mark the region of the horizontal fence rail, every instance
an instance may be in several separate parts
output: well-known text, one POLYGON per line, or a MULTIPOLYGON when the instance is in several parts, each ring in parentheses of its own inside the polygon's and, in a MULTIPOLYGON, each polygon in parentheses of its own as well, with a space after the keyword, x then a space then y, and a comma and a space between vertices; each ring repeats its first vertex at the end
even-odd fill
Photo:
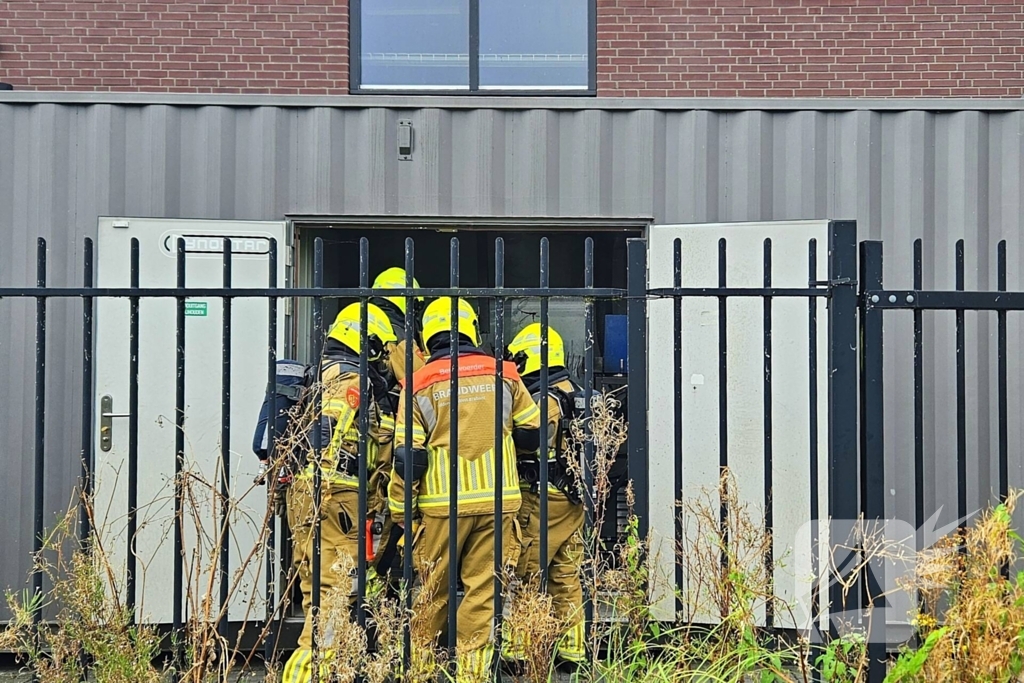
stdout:
MULTIPOLYGON (((593 288, 585 290, 581 288, 504 288, 401 288, 384 290, 367 288, 238 288, 221 287, 157 288, 127 287, 119 288, 49 287, 41 294, 39 288, 0 287, 0 298, 75 298, 79 297, 100 298, 129 298, 134 296, 150 298, 203 297, 214 297, 223 299, 285 297, 303 299, 369 298, 382 296, 386 290, 389 296, 402 297, 456 297, 477 299, 502 297, 519 298, 571 298, 620 299, 626 296, 625 290, 614 288, 593 288)), ((742 296, 762 296, 753 290, 744 290, 736 294, 742 296)), ((712 291, 698 295, 713 296, 716 292, 712 291)))

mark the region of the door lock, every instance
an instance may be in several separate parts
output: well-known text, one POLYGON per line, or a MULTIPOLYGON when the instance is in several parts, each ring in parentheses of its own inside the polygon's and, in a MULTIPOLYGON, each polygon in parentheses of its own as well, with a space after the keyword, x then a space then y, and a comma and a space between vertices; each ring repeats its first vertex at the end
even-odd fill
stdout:
POLYGON ((112 444, 112 418, 130 417, 130 413, 113 413, 113 398, 109 395, 103 395, 100 401, 100 447, 102 451, 107 452, 111 450, 112 444))

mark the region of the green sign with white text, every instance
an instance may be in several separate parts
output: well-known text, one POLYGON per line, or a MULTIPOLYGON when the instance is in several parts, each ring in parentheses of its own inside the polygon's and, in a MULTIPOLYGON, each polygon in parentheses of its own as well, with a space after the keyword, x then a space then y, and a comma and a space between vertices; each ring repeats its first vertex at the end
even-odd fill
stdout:
POLYGON ((190 317, 206 317, 208 314, 208 306, 207 302, 185 302, 185 316, 190 317))

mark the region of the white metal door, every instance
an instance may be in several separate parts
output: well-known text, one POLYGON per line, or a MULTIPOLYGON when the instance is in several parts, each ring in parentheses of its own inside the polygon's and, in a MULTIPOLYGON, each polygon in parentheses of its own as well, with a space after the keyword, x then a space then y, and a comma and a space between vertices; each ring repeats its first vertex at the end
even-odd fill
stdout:
MULTIPOLYGON (((774 573, 775 594, 793 606, 798 626, 808 625, 802 609, 810 603, 810 475, 811 413, 817 413, 818 519, 827 519, 828 395, 828 325, 825 299, 819 296, 816 301, 817 405, 810 406, 810 317, 807 297, 777 297, 772 300, 772 356, 773 557, 785 566, 774 573)), ((829 220, 652 226, 648 235, 648 286, 655 289, 674 286, 674 241, 681 238, 683 287, 719 288, 719 240, 726 239, 726 287, 763 288, 765 239, 771 239, 772 287, 808 289, 810 241, 815 240, 816 279, 828 279, 829 220)), ((728 297, 726 331, 726 379, 728 463, 738 489, 738 497, 754 518, 764 509, 765 399, 764 298, 728 297)), ((707 497, 717 506, 720 442, 720 395, 719 302, 717 298, 684 298, 682 303, 683 501, 707 497)), ((675 376, 673 299, 651 299, 648 304, 650 523, 660 567, 659 587, 674 586, 674 522, 680 495, 674 490, 675 376)), ((672 618, 673 596, 663 590, 657 605, 660 618, 672 618)), ((788 615, 776 614, 775 625, 794 627, 788 615)), ((694 518, 684 512, 684 525, 692 535, 694 518)), ((692 615, 700 621, 717 621, 715 614, 692 615)))
MULTIPOLYGON (((171 623, 173 611, 176 358, 176 302, 174 298, 142 298, 139 307, 138 402, 138 496, 136 598, 140 622, 171 623)), ((222 299, 199 297, 186 302, 184 435, 185 439, 184 570, 186 612, 201 618, 200 601, 209 600, 212 616, 217 613, 219 591, 217 578, 222 396, 222 299)), ((287 223, 101 218, 98 225, 97 283, 98 287, 129 287, 131 238, 138 238, 141 288, 173 288, 176 284, 176 246, 179 236, 186 239, 186 285, 190 288, 220 288, 223 283, 223 237, 232 239, 232 287, 268 287, 270 238, 278 241, 277 285, 286 286, 287 223)), ((264 612, 264 562, 261 543, 266 517, 265 488, 252 486, 258 462, 251 450, 252 431, 266 390, 268 354, 268 301, 264 298, 235 298, 232 305, 230 408, 231 430, 226 450, 230 459, 230 621, 262 619, 264 612)), ((95 462, 96 522, 105 551, 109 553, 123 596, 127 555, 129 419, 130 311, 128 299, 99 299, 96 306, 95 365, 95 462)), ((285 320, 283 300, 278 305, 278 354, 282 354, 285 320)))

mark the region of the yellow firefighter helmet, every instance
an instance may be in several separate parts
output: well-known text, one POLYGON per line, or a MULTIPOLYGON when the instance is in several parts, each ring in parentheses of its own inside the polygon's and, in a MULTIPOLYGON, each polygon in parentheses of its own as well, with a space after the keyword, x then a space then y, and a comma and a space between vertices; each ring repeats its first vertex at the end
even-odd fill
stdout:
MULTIPOLYGON (((384 311, 374 304, 367 304, 367 336, 370 341, 366 356, 371 360, 377 360, 382 354, 384 344, 397 341, 397 337, 389 320, 384 311), (375 337, 379 344, 372 341, 375 337)), ((328 334, 329 338, 337 340, 356 353, 360 353, 361 332, 360 327, 360 303, 356 302, 345 307, 337 316, 328 334)))
MULTIPOLYGON (((392 267, 379 274, 372 284, 372 289, 402 289, 406 288, 406 280, 407 276, 406 271, 402 268, 396 267, 392 267)), ((389 301, 399 308, 403 314, 406 312, 406 297, 399 296, 391 297, 382 297, 389 301)), ((417 280, 413 278, 413 287, 418 289, 420 286, 417 280)), ((416 300, 423 301, 423 297, 416 297, 416 300)))
MULTIPOLYGON (((521 374, 528 375, 541 370, 541 325, 537 323, 532 323, 521 330, 507 347, 507 357, 515 362, 521 374)), ((548 330, 548 368, 554 368, 565 367, 565 354, 563 340, 557 331, 549 325, 548 330)))
MULTIPOLYGON (((422 325, 423 345, 428 346, 431 339, 438 334, 451 331, 451 313, 452 301, 451 297, 440 297, 431 302, 424 311, 422 325)), ((477 314, 467 300, 459 298, 457 302, 459 319, 458 320, 458 333, 467 337, 475 347, 480 343, 477 314)))

